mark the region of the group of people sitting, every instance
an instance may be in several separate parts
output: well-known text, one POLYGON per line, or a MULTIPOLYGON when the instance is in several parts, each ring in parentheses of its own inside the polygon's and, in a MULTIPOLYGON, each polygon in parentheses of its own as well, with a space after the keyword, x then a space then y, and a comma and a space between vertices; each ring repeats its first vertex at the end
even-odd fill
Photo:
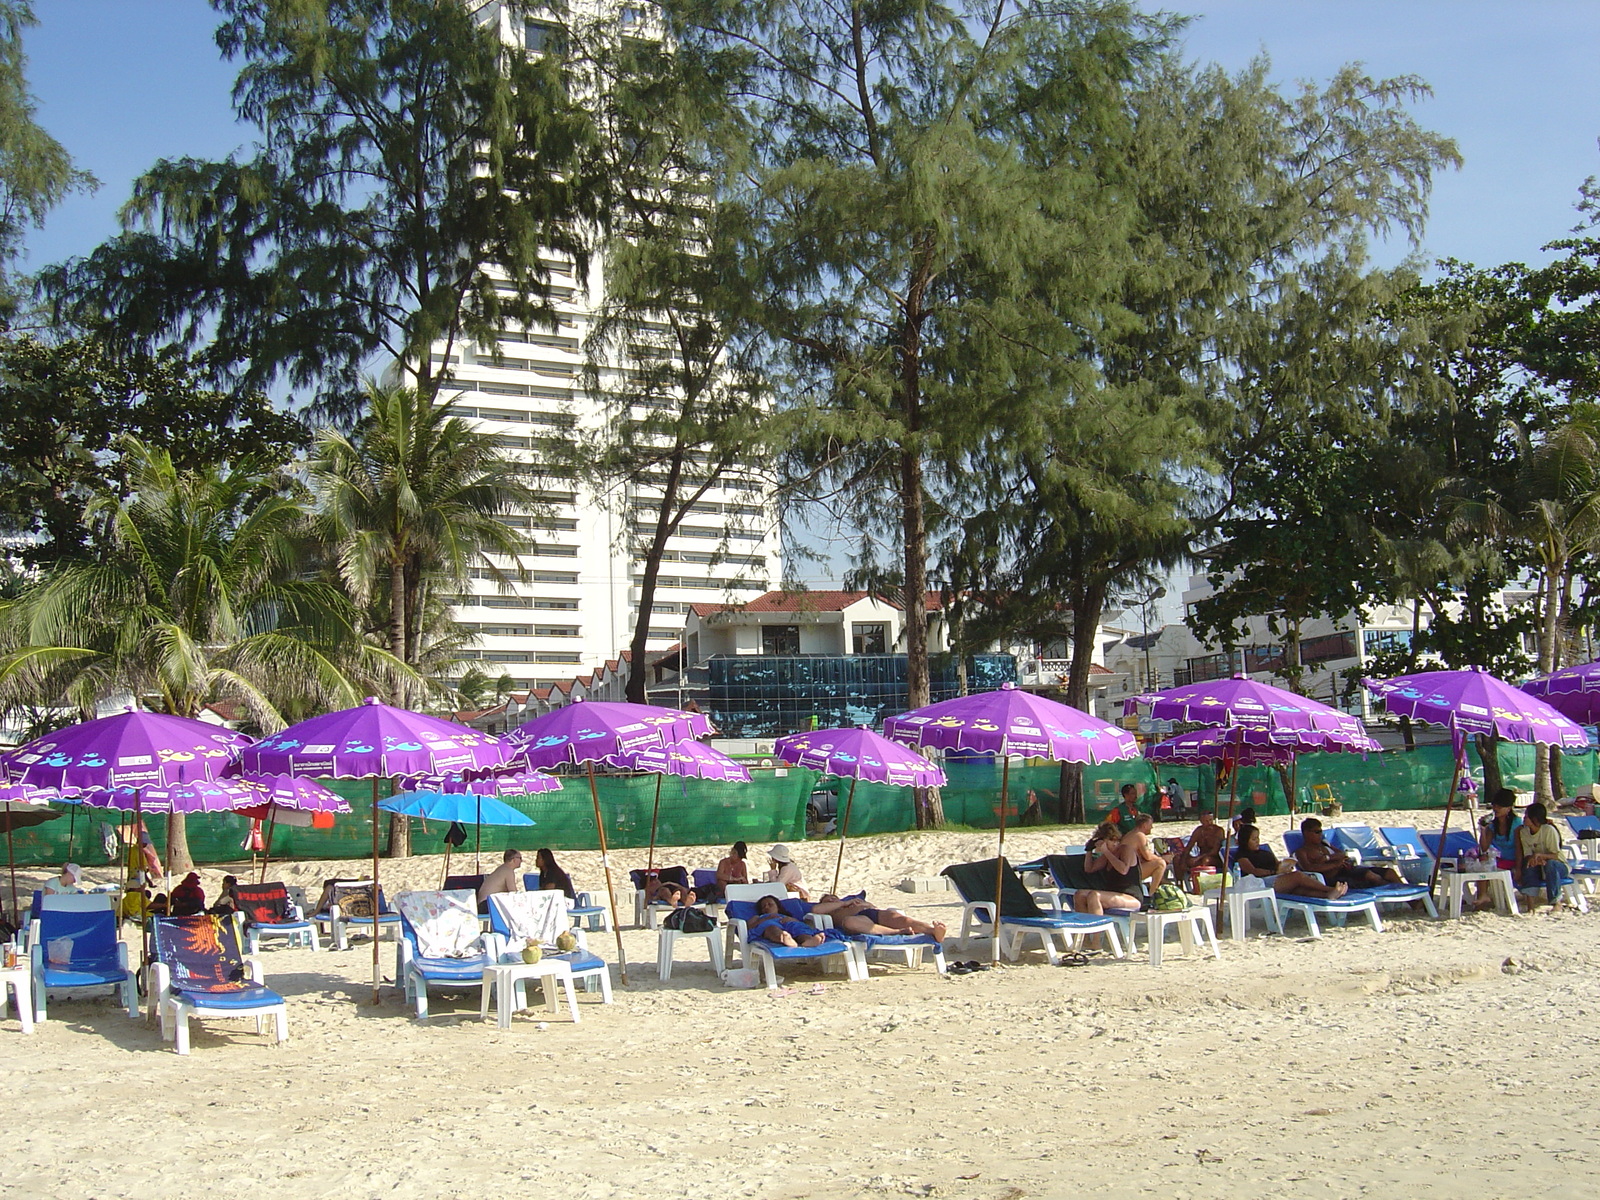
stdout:
MULTIPOLYGON (((503 853, 502 863, 484 877, 477 890, 476 897, 479 904, 485 904, 491 895, 525 891, 523 872, 524 857, 518 849, 508 848, 503 853)), ((534 853, 535 867, 538 877, 539 890, 562 891, 569 900, 576 900, 576 892, 570 875, 560 867, 550 848, 539 848, 534 853)))
MULTIPOLYGON (((1544 803, 1530 803, 1519 818, 1515 810, 1516 792, 1502 787, 1490 798, 1491 812, 1479 820, 1479 858, 1493 860, 1497 869, 1513 871, 1520 889, 1544 888, 1546 902, 1553 907, 1560 903, 1562 891, 1573 879, 1562 850, 1561 839, 1544 803)), ((1474 907, 1483 908, 1493 904, 1485 885, 1478 885, 1474 907)))

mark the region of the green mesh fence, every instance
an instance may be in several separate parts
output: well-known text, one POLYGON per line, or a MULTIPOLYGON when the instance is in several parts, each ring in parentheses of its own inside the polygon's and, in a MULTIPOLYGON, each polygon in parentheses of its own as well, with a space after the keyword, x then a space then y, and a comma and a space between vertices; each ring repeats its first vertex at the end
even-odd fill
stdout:
MULTIPOLYGON (((803 839, 805 832, 805 803, 818 777, 807 769, 753 769, 750 784, 661 779, 658 843, 666 844, 715 844, 803 839)), ((507 800, 535 820, 535 828, 482 827, 483 851, 508 848, 594 849, 598 844, 587 776, 563 778, 563 791, 507 800)), ((90 867, 116 861, 104 853, 102 827, 115 828, 120 815, 111 810, 59 804, 60 819, 14 833, 16 860, 20 865, 54 865, 71 859, 90 867)), ((331 830, 276 826, 272 841, 273 859, 361 858, 371 853, 371 780, 323 781, 352 804, 353 813, 337 817, 331 830)), ((642 847, 648 843, 657 776, 599 776, 596 780, 609 845, 618 848, 642 847)), ((186 824, 191 854, 197 863, 238 861, 250 856, 244 844, 250 827, 247 818, 225 813, 189 815, 186 824)), ((412 820, 412 848, 419 853, 442 853, 445 822, 412 820)), ((166 817, 145 818, 158 849, 166 847, 166 817)), ((469 828, 468 848, 476 847, 475 831, 469 828)))
MULTIPOLYGON (((841 815, 850 784, 798 768, 753 768, 749 784, 661 778, 658 844, 709 845, 803 839, 806 801, 816 786, 836 790, 841 815)), ((1300 758, 1294 781, 1302 811, 1324 797, 1320 784, 1349 811, 1443 807, 1453 770, 1449 745, 1376 755, 1313 754, 1300 758)), ((598 845, 587 777, 564 777, 562 792, 508 800, 538 823, 531 830, 483 826, 482 850, 496 853, 505 848, 595 849, 598 845)), ((104 852, 102 830, 118 825, 118 813, 59 804, 60 818, 13 834, 19 865, 54 865, 71 859, 92 867, 115 861, 104 852)), ((274 859, 360 858, 370 853, 371 782, 328 781, 328 786, 350 801, 353 811, 326 830, 279 827, 273 832, 274 859)), ((1137 762, 1085 769, 1084 792, 1090 819, 1115 807, 1122 783, 1154 785, 1173 779, 1208 806, 1217 800, 1213 770, 1137 762)), ((656 776, 598 776, 596 782, 609 845, 621 849, 646 846, 657 792, 656 776)), ((947 762, 949 781, 942 794, 947 822, 978 828, 996 827, 1002 771, 992 760, 947 762)), ((913 827, 910 789, 858 784, 848 826, 852 835, 897 832, 913 827)), ((1060 765, 1033 760, 1012 763, 1007 786, 1008 824, 1018 821, 1034 792, 1044 821, 1059 821, 1060 765)), ((247 819, 231 814, 192 815, 187 822, 191 853, 200 864, 246 859, 247 819)), ((1245 768, 1239 772, 1238 802, 1270 815, 1288 812, 1281 776, 1272 768, 1245 768)), ((1501 745, 1498 758, 1506 785, 1531 791, 1534 754, 1529 746, 1501 745)), ((1563 780, 1568 793, 1597 780, 1596 753, 1562 755, 1563 780)), ((413 848, 420 853, 442 852, 445 824, 415 820, 412 824, 413 848)), ((166 845, 166 818, 146 818, 158 847, 166 845)), ((468 848, 476 846, 474 830, 469 829, 468 848)))

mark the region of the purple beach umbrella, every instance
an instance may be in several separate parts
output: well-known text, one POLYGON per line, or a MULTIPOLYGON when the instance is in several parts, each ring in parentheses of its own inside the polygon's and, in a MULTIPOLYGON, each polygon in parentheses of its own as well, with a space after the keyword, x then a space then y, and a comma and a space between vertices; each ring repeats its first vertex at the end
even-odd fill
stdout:
POLYGON ((1145 756, 1153 761, 1186 765, 1206 765, 1229 759, 1242 766, 1291 764, 1302 753, 1329 752, 1381 753, 1383 746, 1363 732, 1357 741, 1341 735, 1336 738, 1309 731, 1238 730, 1219 726, 1186 732, 1146 748, 1145 756))
POLYGON ((4 756, 2 762, 9 781, 60 790, 64 795, 87 789, 163 786, 216 779, 233 766, 239 750, 253 741, 246 735, 198 720, 135 710, 90 720, 39 737, 4 756))
POLYGON ((584 766, 587 771, 618 955, 620 980, 627 985, 627 966, 621 939, 604 828, 595 775, 595 763, 618 765, 629 753, 653 747, 661 748, 711 734, 711 723, 703 714, 625 702, 579 700, 526 722, 507 736, 519 749, 519 759, 535 769, 571 765, 584 766))
MULTIPOLYGON (((1253 735, 1288 734, 1320 735, 1324 742, 1317 748, 1365 750, 1371 741, 1359 719, 1307 697, 1253 679, 1242 673, 1230 677, 1138 695, 1124 701, 1125 715, 1133 715, 1142 706, 1148 708, 1152 719, 1226 727, 1233 746, 1242 747, 1253 735)), ((1235 771, 1230 791, 1228 815, 1231 819, 1237 804, 1237 775, 1235 771)), ((1226 863, 1232 836, 1231 821, 1224 836, 1223 858, 1226 863)), ((1226 901, 1227 875, 1224 871, 1219 906, 1226 901)), ((1296 786, 1291 778, 1291 801, 1296 786)))
MULTIPOLYGON (((1516 742, 1579 750, 1588 749, 1588 738, 1580 726, 1544 701, 1510 685, 1479 668, 1414 673, 1386 680, 1363 679, 1363 684, 1391 714, 1445 727, 1450 730, 1456 760, 1442 824, 1441 845, 1448 830, 1458 784, 1464 769, 1466 736, 1481 734, 1516 742)), ((1439 866, 1436 859, 1429 887, 1436 884, 1439 866)))
POLYGON ((940 787, 948 781, 944 771, 907 747, 881 736, 864 726, 852 728, 821 729, 782 737, 773 743, 776 756, 786 762, 840 778, 849 778, 851 782, 839 831, 840 842, 832 891, 837 895, 845 843, 856 786, 859 780, 902 787, 940 787))
POLYGON ((999 962, 999 916, 1003 882, 1005 822, 1009 781, 1009 765, 1011 756, 1038 757, 1073 763, 1094 764, 1129 760, 1140 756, 1133 734, 1074 708, 1019 689, 1011 682, 997 690, 939 702, 885 720, 885 736, 915 746, 1001 756, 1002 772, 997 857, 993 961, 999 962))
POLYGON ((1592 662, 1564 668, 1522 684, 1521 690, 1544 702, 1578 724, 1588 726, 1600 724, 1600 662, 1592 662))
MULTIPOLYGON (((248 774, 372 779, 372 844, 374 911, 376 915, 379 865, 378 808, 380 780, 403 775, 485 773, 510 765, 513 750, 500 738, 442 719, 383 704, 371 696, 361 705, 308 719, 261 740, 240 754, 240 770, 248 774)), ((373 941, 373 1004, 379 1003, 381 979, 376 916, 373 941)))

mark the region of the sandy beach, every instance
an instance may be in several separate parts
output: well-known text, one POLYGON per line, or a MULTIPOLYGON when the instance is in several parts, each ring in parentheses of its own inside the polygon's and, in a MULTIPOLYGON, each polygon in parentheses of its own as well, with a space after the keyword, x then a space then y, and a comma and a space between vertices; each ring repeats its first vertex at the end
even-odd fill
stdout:
MULTIPOLYGON (((392 986, 370 1007, 370 943, 343 953, 266 949, 267 981, 290 1000, 290 1042, 275 1048, 245 1020, 195 1024, 192 1056, 175 1056, 152 1027, 103 1001, 61 1000, 31 1038, 2 1023, 13 1120, 0 1194, 33 1197, 419 1197, 553 1196, 948 1197, 1011 1200, 1025 1196, 1574 1196, 1590 1193, 1588 1123, 1600 1053, 1594 1021, 1599 914, 1541 911, 1529 916, 1396 917, 1381 936, 1354 922, 1311 943, 1299 934, 1224 941, 1221 961, 1169 953, 1158 971, 1142 956, 1052 969, 1037 952, 994 972, 939 979, 930 968, 875 967, 868 983, 798 969, 782 994, 722 987, 697 944, 681 952, 670 983, 656 980, 654 933, 624 929, 631 979, 610 1007, 582 995, 580 1025, 538 1011, 519 1014, 508 1033, 478 1019, 477 993, 434 997, 429 1022, 413 1021, 392 986)), ((901 894, 894 883, 993 852, 993 835, 937 832, 851 840, 843 880, 879 901, 959 927, 954 893, 901 894)), ((387 890, 438 885, 440 858, 383 863, 387 890)), ((1008 835, 1007 854, 1016 862, 1083 838, 1057 829, 1008 835)), ((799 843, 795 857, 811 883, 830 879, 836 843, 799 843)), ((271 876, 309 887, 358 863, 275 864, 271 876)), ((665 848, 657 862, 712 866, 722 848, 665 848)), ((561 855, 581 887, 599 887, 598 855, 561 855)), ((1384 822, 1437 827, 1439 813, 1394 814, 1384 822)), ((951 946, 960 957, 987 958, 988 941, 951 946)), ((1264 819, 1264 831, 1277 845, 1288 818, 1264 819)), ((612 855, 620 868, 643 865, 643 851, 612 855)), ((594 934, 591 946, 614 960, 610 934, 594 934)), ((224 870, 202 872, 210 896, 224 870)))

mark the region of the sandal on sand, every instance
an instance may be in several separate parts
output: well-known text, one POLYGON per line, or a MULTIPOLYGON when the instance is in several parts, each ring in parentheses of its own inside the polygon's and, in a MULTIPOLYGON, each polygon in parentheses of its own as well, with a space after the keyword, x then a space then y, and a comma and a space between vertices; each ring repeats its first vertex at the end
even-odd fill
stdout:
POLYGON ((784 988, 769 990, 768 995, 773 998, 784 998, 797 994, 796 989, 784 987, 784 988))
POLYGON ((1088 954, 1077 951, 1070 951, 1061 955, 1060 961, 1058 965, 1066 967, 1075 967, 1088 965, 1090 961, 1088 954))
POLYGON ((970 960, 960 965, 962 965, 967 973, 981 972, 990 970, 990 964, 981 962, 974 960, 970 960))

